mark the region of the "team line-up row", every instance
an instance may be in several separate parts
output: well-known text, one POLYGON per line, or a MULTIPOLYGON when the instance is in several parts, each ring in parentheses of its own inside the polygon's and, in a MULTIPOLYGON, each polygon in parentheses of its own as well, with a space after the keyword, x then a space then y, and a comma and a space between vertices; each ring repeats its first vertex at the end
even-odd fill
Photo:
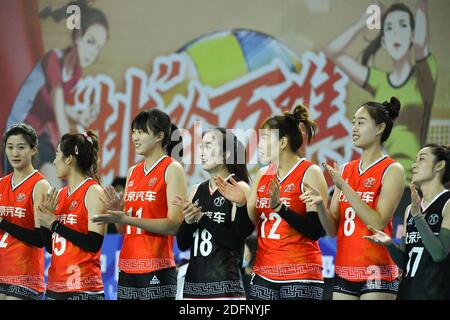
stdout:
POLYGON ((450 151, 447 146, 429 145, 421 149, 412 168, 412 181, 406 190, 404 167, 383 152, 383 143, 388 139, 400 109, 400 102, 393 97, 387 103, 367 102, 357 109, 352 122, 352 140, 355 147, 362 150, 362 157, 340 166, 324 164, 325 173, 334 181, 334 192, 329 202, 325 177, 320 167, 297 154, 300 148, 314 137, 317 127, 302 104, 291 112, 273 116, 265 120, 260 129, 258 155, 261 162, 268 164, 258 171, 251 184, 246 164, 237 160, 246 150, 230 129, 214 128, 203 133, 201 144, 201 165, 211 178, 192 187, 188 195, 186 174, 181 163, 170 156, 177 143, 168 139, 176 128, 165 113, 157 109, 144 110, 131 123, 132 139, 136 153, 144 157, 141 162, 129 168, 124 193, 116 193, 113 187, 102 185, 97 175, 99 143, 97 135, 92 131, 63 135, 57 146, 54 163, 58 177, 68 184, 59 190, 52 188, 43 175, 33 167, 33 159, 37 154, 38 141, 35 130, 25 123, 13 124, 4 135, 5 154, 13 172, 0 179, 0 299, 43 299, 61 299, 78 300, 105 299, 100 266, 100 252, 106 225, 113 222, 124 238, 119 260, 118 299, 174 299, 177 291, 177 274, 173 253, 174 234, 180 250, 192 250, 183 287, 183 299, 323 299, 322 255, 317 240, 324 234, 337 237, 333 299, 450 299, 450 207, 450 192, 443 187, 450 181, 450 151), (245 239, 255 231, 258 241, 248 296, 244 292, 241 270, 245 239), (404 231, 399 246, 392 242, 392 218, 405 191, 411 192, 411 202, 404 212, 404 231), (52 255, 47 281, 44 285, 44 248, 52 255))

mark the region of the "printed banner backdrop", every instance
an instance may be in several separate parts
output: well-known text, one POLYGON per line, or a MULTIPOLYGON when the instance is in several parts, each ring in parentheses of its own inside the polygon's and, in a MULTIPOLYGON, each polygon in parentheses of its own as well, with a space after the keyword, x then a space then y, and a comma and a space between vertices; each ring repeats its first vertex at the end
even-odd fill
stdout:
MULTIPOLYGON (((293 109, 297 103, 305 103, 320 130, 313 143, 301 152, 315 163, 336 161, 339 165, 358 157, 359 151, 351 147, 351 122, 354 111, 366 100, 382 101, 396 95, 402 103, 400 116, 390 138, 385 145, 386 151, 404 166, 409 180, 412 163, 420 146, 427 142, 450 144, 450 71, 449 58, 450 1, 434 0, 382 1, 384 13, 395 3, 397 9, 389 14, 384 30, 368 30, 363 16, 371 1, 349 0, 227 0, 165 0, 98 0, 90 2, 90 9, 81 13, 81 26, 88 26, 81 34, 70 29, 72 15, 66 11, 69 0, 17 0, 0 2, 0 38, 4 45, 0 49, 0 103, 3 115, 0 119, 0 129, 3 133, 11 124, 22 121, 32 124, 38 132, 40 157, 37 167, 55 187, 64 185, 56 176, 52 163, 57 142, 63 133, 95 129, 101 140, 100 168, 103 181, 108 184, 117 176, 125 176, 128 168, 139 160, 131 142, 130 122, 141 111, 148 108, 158 108, 168 113, 175 124, 189 132, 184 138, 184 164, 191 185, 209 178, 200 166, 192 164, 199 157, 198 146, 202 131, 217 126, 242 130, 235 133, 245 143, 255 137, 247 130, 257 128, 269 116, 293 109)), ((107 297, 114 300, 117 281, 116 269, 121 240, 118 235, 107 235, 102 252, 102 266, 107 297)), ((319 241, 324 255, 324 276, 333 277, 334 271, 335 240, 324 238, 319 241)), ((256 148, 250 145, 248 151, 251 174, 258 170, 256 148)), ((10 169, 3 155, 0 168, 4 175, 10 169)), ((403 230, 399 226, 393 229, 397 239, 403 230)), ((398 225, 403 214, 400 208, 396 213, 398 225)), ((85 1, 75 1, 82 8, 85 1)))

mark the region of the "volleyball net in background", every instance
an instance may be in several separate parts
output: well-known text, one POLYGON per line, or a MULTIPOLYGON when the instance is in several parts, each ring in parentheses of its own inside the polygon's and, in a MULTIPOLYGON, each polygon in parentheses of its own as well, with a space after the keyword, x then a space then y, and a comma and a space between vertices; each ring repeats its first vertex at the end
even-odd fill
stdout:
POLYGON ((441 145, 446 145, 450 144, 450 119, 448 120, 431 120, 427 137, 427 144, 429 143, 433 143, 441 145))

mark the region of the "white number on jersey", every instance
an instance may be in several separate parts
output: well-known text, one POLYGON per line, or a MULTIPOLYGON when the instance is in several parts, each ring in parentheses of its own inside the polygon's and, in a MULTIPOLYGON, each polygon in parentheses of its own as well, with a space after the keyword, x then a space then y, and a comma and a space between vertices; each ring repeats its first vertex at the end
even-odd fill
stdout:
MULTIPOLYGON (((142 213, 143 209, 141 206, 136 212, 136 217, 138 218, 142 218, 142 213)), ((126 231, 127 229, 127 234, 131 234, 132 232, 132 226, 128 225, 127 226, 126 231)), ((133 213, 133 209, 131 207, 127 212, 126 214, 131 217, 132 217, 133 213)), ((137 228, 136 226, 136 234, 141 234, 142 232, 141 228, 137 228)))
POLYGON ((0 248, 6 248, 8 244, 7 244, 6 240, 8 236, 8 232, 7 234, 6 231, 0 240, 0 248))
POLYGON ((201 240, 199 246, 199 231, 198 229, 193 233, 194 241, 194 256, 197 256, 198 252, 198 249, 200 249, 200 254, 205 257, 209 255, 211 253, 212 249, 212 243, 210 240, 212 239, 212 235, 205 229, 203 229, 200 236, 201 240))
POLYGON ((351 236, 353 233, 355 229, 355 224, 354 220, 356 216, 356 214, 353 208, 352 207, 348 207, 345 212, 344 217, 345 215, 344 230, 344 234, 347 236, 351 236))
POLYGON ((65 251, 67 243, 65 238, 64 238, 59 235, 60 234, 54 233, 52 235, 52 243, 53 243, 52 247, 53 253, 57 256, 61 256, 65 251), (56 245, 56 244, 60 243, 60 247, 58 249, 56 245))
POLYGON ((414 247, 409 253, 409 257, 406 269, 406 276, 414 277, 417 271, 422 255, 424 248, 422 247, 414 247), (411 261, 414 259, 413 265, 411 271, 411 261), (416 254, 414 258, 413 259, 413 254, 416 254))
POLYGON ((265 225, 267 222, 269 220, 275 220, 275 221, 272 226, 267 237, 269 239, 280 239, 280 234, 276 233, 278 227, 281 222, 281 217, 275 212, 271 212, 269 215, 269 219, 268 219, 267 218, 263 212, 260 217, 263 221, 261 224, 261 237, 264 238, 266 237, 265 232, 265 225))

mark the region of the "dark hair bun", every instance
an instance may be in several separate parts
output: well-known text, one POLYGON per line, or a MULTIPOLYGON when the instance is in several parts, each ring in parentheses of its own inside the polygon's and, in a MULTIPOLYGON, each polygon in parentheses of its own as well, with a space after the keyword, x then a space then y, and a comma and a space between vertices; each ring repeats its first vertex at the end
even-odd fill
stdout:
POLYGON ((300 104, 301 105, 296 106, 293 112, 293 116, 297 125, 298 125, 301 123, 305 123, 308 121, 309 117, 308 109, 304 105, 300 104))
POLYGON ((387 101, 383 102, 383 104, 388 112, 391 119, 394 120, 399 116, 401 105, 400 101, 395 97, 391 97, 390 101, 389 102, 387 101))

